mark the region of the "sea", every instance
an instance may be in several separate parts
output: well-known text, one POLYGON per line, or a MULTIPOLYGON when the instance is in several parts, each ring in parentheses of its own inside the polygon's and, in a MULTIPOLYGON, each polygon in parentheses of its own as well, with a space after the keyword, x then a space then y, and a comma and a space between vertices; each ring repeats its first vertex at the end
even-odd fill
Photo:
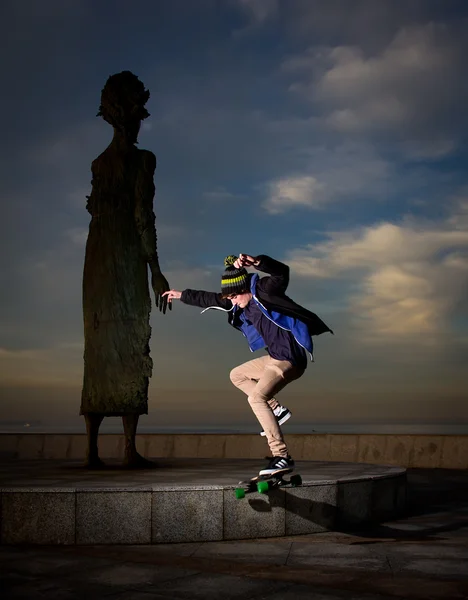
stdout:
MULTIPOLYGON (((468 435, 468 422, 446 423, 435 422, 427 423, 406 422, 384 423, 316 423, 286 424, 282 426, 283 434, 308 434, 312 433, 323 434, 395 434, 420 435, 424 434, 437 435, 468 435)), ((258 428, 251 423, 221 426, 158 426, 142 423, 138 427, 138 434, 258 434, 258 428)), ((0 433, 50 433, 63 434, 86 433, 84 420, 78 423, 60 423, 50 424, 34 421, 6 421, 0 422, 0 433)), ((104 419, 100 429, 100 433, 122 433, 121 419, 117 418, 104 419)))

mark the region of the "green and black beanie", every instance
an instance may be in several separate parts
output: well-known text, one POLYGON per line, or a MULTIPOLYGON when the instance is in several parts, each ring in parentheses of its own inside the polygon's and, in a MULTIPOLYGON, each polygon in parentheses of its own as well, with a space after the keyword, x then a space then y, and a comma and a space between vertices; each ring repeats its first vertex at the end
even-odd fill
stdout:
POLYGON ((230 255, 225 258, 224 263, 226 268, 222 276, 221 285, 221 292, 223 297, 226 297, 232 294, 240 294, 249 291, 248 273, 245 268, 235 268, 234 263, 238 257, 234 255, 230 255))

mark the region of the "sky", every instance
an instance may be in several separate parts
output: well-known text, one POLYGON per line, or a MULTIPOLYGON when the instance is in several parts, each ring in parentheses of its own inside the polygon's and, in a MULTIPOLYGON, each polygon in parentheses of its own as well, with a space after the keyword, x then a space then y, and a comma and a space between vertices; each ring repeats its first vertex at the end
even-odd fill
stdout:
MULTIPOLYGON (((111 142, 112 128, 97 115, 102 87, 111 74, 131 69, 151 92, 138 145, 157 154, 155 210, 160 263, 172 289, 219 289, 224 257, 229 254, 268 254, 291 267, 290 297, 317 314, 336 332, 315 337, 315 363, 278 398, 293 412, 289 430, 309 431, 321 423, 450 424, 468 427, 468 290, 467 49, 468 4, 462 0, 147 0, 100 2, 89 0, 4 0, 0 9, 2 51, 0 218, 0 421, 83 426, 79 411, 83 371, 82 272, 90 216, 84 207, 91 188, 90 164, 111 142)), ((243 339, 218 311, 201 312, 178 302, 166 316, 152 310, 150 347, 154 364, 148 416, 141 423, 154 427, 256 431, 258 427, 244 395, 230 384, 229 370, 253 357, 243 339)))

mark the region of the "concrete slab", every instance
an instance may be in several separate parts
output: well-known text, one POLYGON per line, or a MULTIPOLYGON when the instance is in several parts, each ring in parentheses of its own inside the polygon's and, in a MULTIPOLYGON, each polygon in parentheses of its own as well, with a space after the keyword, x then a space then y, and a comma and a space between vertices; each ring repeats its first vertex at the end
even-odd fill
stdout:
POLYGON ((444 436, 443 441, 441 457, 441 468, 468 469, 468 436, 444 436))
MULTIPOLYGON (((113 564, 107 567, 99 569, 94 569, 87 577, 88 583, 92 585, 99 584, 111 587, 143 588, 168 581, 172 581, 189 576, 196 575, 198 571, 191 569, 183 569, 161 565, 156 566, 152 565, 124 563, 117 565, 113 564)), ((81 576, 79 575, 67 578, 71 582, 75 580, 81 576)))
POLYGON ((344 527, 350 524, 355 524, 364 523, 372 519, 372 496, 373 484, 372 480, 363 479, 360 481, 355 481, 347 483, 339 482, 337 494, 337 521, 339 525, 344 527))
POLYGON ((310 488, 297 487, 292 489, 285 495, 286 505, 286 512, 285 535, 292 535, 314 533, 334 528, 337 512, 337 484, 325 485, 317 485, 310 488))
MULTIPOLYGON (((2 541, 8 543, 47 539, 49 543, 106 544, 135 544, 193 542, 259 538, 310 533, 368 522, 376 518, 396 517, 403 505, 402 496, 405 490, 405 469, 368 464, 297 461, 296 471, 302 475, 303 485, 299 488, 285 487, 263 495, 254 493, 241 500, 235 499, 234 488, 264 465, 264 460, 183 459, 177 457, 157 461, 153 468, 133 471, 124 468, 117 462, 109 461, 105 470, 87 471, 79 461, 19 461, 0 463, 0 494, 22 494, 21 500, 28 515, 41 514, 51 494, 69 493, 70 505, 66 518, 71 531, 65 541, 54 531, 54 510, 61 510, 57 504, 50 504, 51 515, 40 522, 32 517, 18 530, 11 505, 3 512, 2 541), (50 523, 50 531, 46 536, 44 530, 50 523)), ((117 435, 112 441, 118 443, 117 435)))
POLYGON ((43 451, 45 440, 45 434, 25 434, 18 436, 17 457, 22 460, 39 459, 43 458, 43 451))
POLYGON ((145 435, 141 436, 144 442, 144 456, 148 458, 167 457, 173 457, 174 440, 174 436, 170 435, 159 434, 157 435, 145 435))
POLYGON ((385 556, 379 556, 366 546, 354 546, 329 543, 324 542, 320 544, 309 545, 293 543, 291 551, 288 558, 287 564, 292 566, 307 565, 312 567, 325 566, 338 569, 349 568, 363 570, 376 570, 385 572, 389 571, 389 566, 386 560, 385 556))
POLYGON ((468 573, 466 569, 468 542, 468 472, 411 471, 407 473, 409 489, 409 513, 405 518, 355 529, 347 533, 330 531, 307 535, 239 541, 148 545, 62 546, 0 546, 0 576, 2 580, 2 598, 27 598, 44 597, 63 600, 80 597, 110 597, 128 600, 237 597, 285 600, 379 600, 385 598, 406 598, 414 600, 465 600, 468 596, 468 573), (176 584, 166 578, 169 573, 176 584))
POLYGON ((172 598, 176 597, 205 600, 218 600, 221 594, 226 599, 260 597, 260 594, 265 597, 272 591, 288 587, 288 585, 280 584, 266 580, 232 576, 213 573, 208 574, 204 573, 170 582, 166 582, 159 585, 155 591, 159 594, 172 598))
POLYGON ((283 490, 275 490, 266 495, 253 494, 249 495, 242 501, 237 500, 231 490, 227 488, 224 492, 224 534, 223 539, 227 540, 260 538, 281 536, 285 535, 285 495, 283 490))
POLYGON ((198 454, 196 455, 200 458, 223 458, 225 454, 225 443, 226 443, 224 435, 214 435, 209 436, 200 436, 200 438, 197 449, 198 454))
POLYGON ((385 461, 389 464, 402 465, 410 465, 414 464, 414 447, 416 436, 410 435, 399 435, 397 436, 389 436, 387 437, 385 461))
POLYGON ((289 555, 292 543, 289 540, 285 541, 272 541, 264 540, 261 542, 255 541, 235 541, 215 542, 207 544, 201 544, 191 556, 199 558, 208 558, 230 560, 240 562, 283 565, 285 564, 289 555))
POLYGON ((76 544, 82 544, 149 544, 151 540, 151 491, 107 491, 93 490, 91 491, 81 491, 76 494, 76 544))
POLYGON ((417 464, 421 467, 426 468, 436 468, 441 462, 443 439, 444 441, 444 436, 435 436, 435 435, 428 439, 424 437, 415 436, 414 441, 414 445, 413 464, 417 464))
POLYGON ((54 491, 44 491, 42 492, 2 492, 1 497, 2 506, 1 537, 1 544, 16 544, 20 543, 35 544, 75 544, 75 494, 70 492, 54 491))
POLYGON ((363 434, 359 436, 359 442, 357 460, 364 463, 385 463, 387 435, 365 435, 363 434))
POLYGON ((223 540, 223 490, 179 490, 160 491, 152 495, 152 539, 153 543, 193 542, 219 540, 223 540))
POLYGON ((62 457, 69 458, 69 449, 71 440, 69 436, 65 434, 48 434, 50 435, 44 436, 43 459, 59 459, 62 457))

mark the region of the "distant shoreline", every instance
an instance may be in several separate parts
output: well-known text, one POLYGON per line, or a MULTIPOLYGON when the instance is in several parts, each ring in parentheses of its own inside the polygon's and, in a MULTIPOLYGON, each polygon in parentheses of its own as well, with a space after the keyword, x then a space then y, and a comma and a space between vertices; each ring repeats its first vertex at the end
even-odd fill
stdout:
MULTIPOLYGON (((423 434, 430 435, 468 435, 468 424, 376 424, 328 424, 292 425, 283 427, 284 434, 386 434, 411 435, 423 434)), ((223 427, 179 427, 169 426, 157 427, 149 425, 141 425, 138 429, 138 434, 258 434, 258 430, 251 426, 223 427)), ((40 424, 34 425, 17 424, 5 425, 0 423, 0 434, 82 434, 86 433, 85 427, 77 425, 44 425, 40 424)), ((103 423, 100 430, 102 434, 122 433, 122 425, 116 420, 114 423, 103 423)))

